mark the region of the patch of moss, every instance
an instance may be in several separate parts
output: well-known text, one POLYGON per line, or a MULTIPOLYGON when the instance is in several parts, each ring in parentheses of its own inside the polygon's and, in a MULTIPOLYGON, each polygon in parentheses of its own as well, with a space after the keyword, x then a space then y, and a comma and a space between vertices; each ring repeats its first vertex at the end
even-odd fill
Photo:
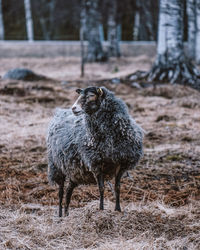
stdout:
POLYGON ((115 66, 113 70, 113 73, 115 73, 119 72, 119 70, 118 66, 115 66))
POLYGON ((183 159, 182 155, 174 154, 176 155, 170 155, 166 156, 166 160, 171 161, 179 161, 183 160, 183 159))

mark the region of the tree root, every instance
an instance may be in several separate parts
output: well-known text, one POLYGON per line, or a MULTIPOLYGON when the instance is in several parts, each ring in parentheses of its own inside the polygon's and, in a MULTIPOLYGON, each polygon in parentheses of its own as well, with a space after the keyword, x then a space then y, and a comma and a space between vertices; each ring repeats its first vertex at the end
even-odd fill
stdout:
POLYGON ((133 74, 129 75, 125 80, 125 82, 131 82, 144 81, 148 83, 156 82, 160 83, 164 83, 179 84, 187 85, 196 89, 200 90, 200 73, 196 67, 190 62, 185 60, 184 62, 176 62, 172 64, 164 64, 156 62, 152 68, 149 72, 138 71, 133 74))

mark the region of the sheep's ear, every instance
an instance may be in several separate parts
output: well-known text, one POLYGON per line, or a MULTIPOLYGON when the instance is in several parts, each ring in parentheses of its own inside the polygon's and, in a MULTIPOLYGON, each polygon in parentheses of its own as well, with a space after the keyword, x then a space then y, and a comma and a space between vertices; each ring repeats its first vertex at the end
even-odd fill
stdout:
POLYGON ((83 93, 83 89, 76 89, 76 91, 78 94, 82 94, 83 93))
POLYGON ((99 88, 98 87, 97 92, 99 95, 99 96, 103 96, 103 92, 104 93, 102 89, 103 88, 99 88))

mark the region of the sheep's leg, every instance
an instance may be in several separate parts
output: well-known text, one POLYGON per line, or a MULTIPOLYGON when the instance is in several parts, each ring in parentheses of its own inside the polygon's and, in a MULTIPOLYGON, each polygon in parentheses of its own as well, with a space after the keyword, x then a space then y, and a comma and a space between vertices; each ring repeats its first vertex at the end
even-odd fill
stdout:
POLYGON ((65 209, 65 216, 68 216, 69 212, 68 211, 71 198, 74 188, 78 185, 73 182, 71 180, 67 188, 66 192, 66 196, 65 209))
POLYGON ((98 188, 99 186, 100 200, 100 210, 103 210, 104 208, 104 177, 102 172, 97 176, 98 188))
POLYGON ((115 180, 115 192, 116 200, 115 211, 117 211, 121 212, 120 201, 120 181, 124 171, 120 170, 119 171, 116 175, 115 180))
POLYGON ((59 217, 62 217, 62 203, 64 191, 64 181, 62 181, 60 185, 59 183, 59 217))

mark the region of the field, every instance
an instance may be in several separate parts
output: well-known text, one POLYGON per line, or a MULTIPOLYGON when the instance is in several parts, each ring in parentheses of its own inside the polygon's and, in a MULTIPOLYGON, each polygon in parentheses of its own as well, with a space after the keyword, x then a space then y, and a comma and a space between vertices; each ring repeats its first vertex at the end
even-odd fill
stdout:
POLYGON ((12 80, 0 80, 0 188, 0 249, 131 249, 200 249, 200 131, 200 111, 199 92, 188 87, 177 85, 158 85, 145 88, 132 88, 126 85, 106 82, 104 85, 113 91, 127 103, 131 114, 146 132, 144 142, 144 156, 134 171, 130 171, 130 177, 123 177, 121 191, 122 214, 114 211, 114 198, 111 187, 106 183, 105 200, 105 211, 98 211, 98 190, 96 186, 80 186, 75 190, 72 198, 69 217, 59 219, 57 213, 58 207, 57 186, 49 186, 46 173, 47 167, 45 139, 47 127, 56 107, 71 107, 77 96, 75 88, 91 85, 101 85, 97 80, 122 76, 126 75, 137 70, 149 70, 153 59, 143 56, 124 58, 116 60, 112 59, 109 63, 86 65, 86 75, 84 79, 80 79, 79 59, 74 57, 66 58, 62 57, 50 58, 5 58, 0 60, 0 73, 1 77, 8 69, 16 67, 24 67, 32 69, 37 73, 47 75, 50 79, 45 81, 27 82, 12 80))

